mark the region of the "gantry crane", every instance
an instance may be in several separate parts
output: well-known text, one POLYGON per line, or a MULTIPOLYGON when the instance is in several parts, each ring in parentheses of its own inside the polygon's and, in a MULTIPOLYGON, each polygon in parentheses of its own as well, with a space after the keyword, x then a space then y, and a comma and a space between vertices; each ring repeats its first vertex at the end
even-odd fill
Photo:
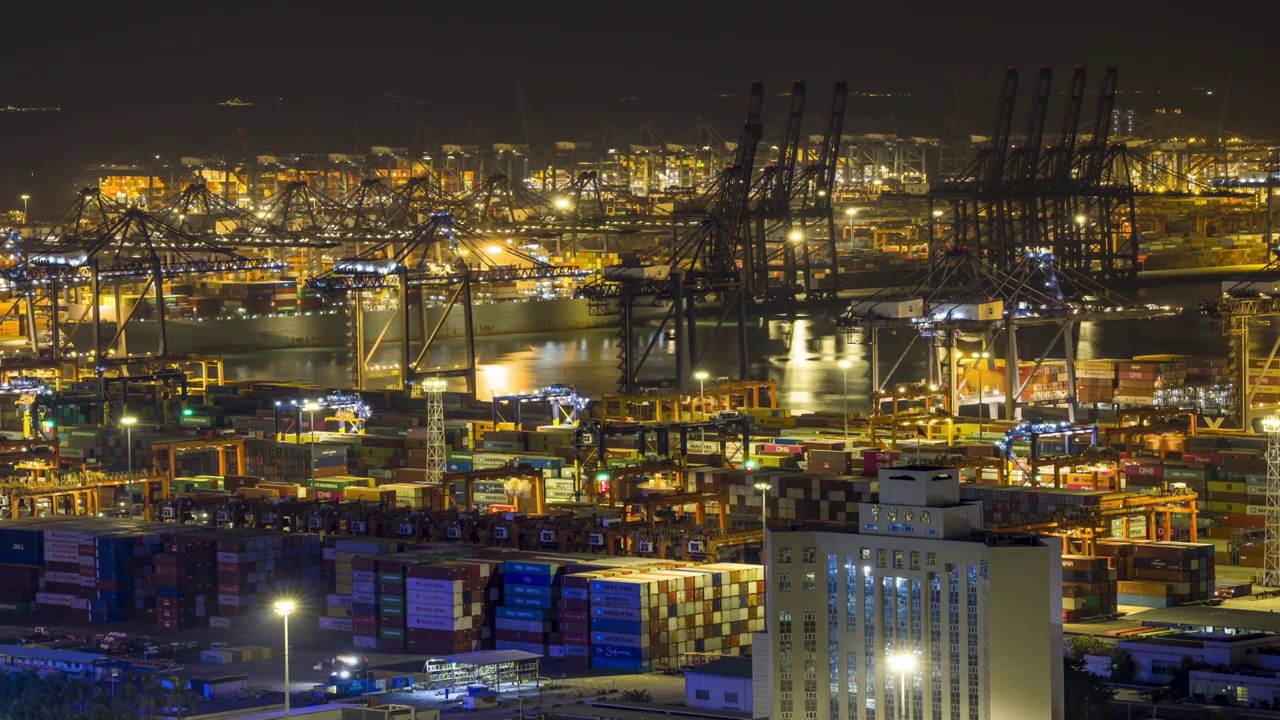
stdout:
POLYGON ((619 316, 619 390, 633 394, 639 385, 637 378, 661 336, 670 328, 675 336, 674 375, 667 380, 678 389, 687 383, 719 330, 731 316, 736 326, 739 361, 739 379, 746 379, 748 368, 748 350, 746 334, 746 308, 749 293, 739 263, 749 244, 744 228, 757 149, 761 137, 762 83, 753 83, 744 126, 732 165, 721 172, 713 197, 710 213, 697 227, 676 242, 664 258, 655 254, 644 257, 640 267, 618 269, 580 288, 579 295, 588 299, 593 314, 619 316), (658 328, 645 348, 637 356, 635 307, 644 302, 669 305, 658 328), (698 306, 715 303, 718 322, 700 343, 697 326, 698 306))

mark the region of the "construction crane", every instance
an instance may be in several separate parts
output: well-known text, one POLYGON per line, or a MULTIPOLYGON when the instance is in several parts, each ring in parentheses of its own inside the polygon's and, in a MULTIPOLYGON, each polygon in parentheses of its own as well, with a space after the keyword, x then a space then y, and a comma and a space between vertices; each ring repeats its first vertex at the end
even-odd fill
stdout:
POLYGON ((1037 248, 1051 248, 1063 269, 1089 274, 1102 281, 1130 280, 1138 273, 1135 191, 1123 147, 1109 143, 1118 76, 1115 68, 1107 68, 1098 96, 1093 130, 1086 145, 1077 144, 1086 71, 1077 67, 1068 90, 1063 125, 1055 144, 1045 153, 1044 134, 1052 89, 1052 73, 1046 68, 1040 71, 1022 144, 1012 148, 1014 113, 1020 75, 1015 68, 1008 68, 1001 90, 994 128, 989 141, 966 168, 956 176, 930 185, 928 196, 930 215, 944 216, 950 208, 949 233, 931 233, 930 254, 936 266, 948 247, 969 248, 1000 270, 1018 264, 1026 253, 1037 248))
POLYGON ((475 231, 457 222, 449 212, 438 211, 408 234, 391 236, 373 243, 356 256, 337 260, 330 271, 309 280, 306 286, 319 292, 344 295, 348 298, 350 372, 356 388, 366 388, 380 367, 374 361, 384 343, 398 346, 397 360, 387 367, 395 374, 397 387, 407 387, 419 373, 442 377, 464 377, 470 392, 475 393, 476 375, 474 326, 472 320, 472 286, 477 283, 583 277, 586 273, 575 268, 557 268, 508 248, 504 252, 517 258, 524 265, 501 265, 493 259, 487 244, 475 231), (462 366, 432 367, 424 365, 454 308, 462 306, 466 360, 462 366), (391 298, 395 309, 369 344, 364 319, 365 293, 391 298), (448 298, 435 325, 430 325, 428 292, 445 292, 448 298), (416 340, 412 329, 411 310, 416 306, 421 326, 416 340), (399 340, 387 340, 388 332, 398 324, 399 340))
POLYGON ((582 413, 588 407, 589 399, 579 396, 573 386, 569 385, 556 384, 532 391, 507 395, 495 395, 492 400, 494 426, 498 427, 504 423, 510 423, 518 430, 524 423, 524 406, 528 404, 545 404, 549 412, 551 424, 556 425, 564 424, 576 426, 582 413), (503 413, 506 408, 511 409, 510 419, 503 413))
POLYGON ((612 268, 599 279, 580 288, 577 294, 588 299, 592 314, 619 316, 619 387, 621 392, 634 393, 639 384, 637 379, 661 336, 670 328, 674 334, 674 374, 666 380, 678 389, 688 382, 716 334, 731 316, 736 324, 739 361, 739 379, 746 379, 749 364, 746 331, 746 306, 749 292, 739 266, 749 242, 744 229, 754 164, 762 130, 763 85, 757 82, 752 84, 746 119, 732 165, 721 173, 714 194, 710 213, 698 226, 676 241, 664 257, 654 254, 643 257, 639 267, 612 268), (668 306, 662 321, 646 347, 637 354, 634 309, 641 302, 668 306), (697 305, 716 303, 717 323, 700 342, 697 324, 697 305))
POLYGON ((995 442, 997 451, 1024 474, 1024 483, 1039 484, 1037 467, 1040 463, 1043 451, 1042 442, 1043 438, 1060 438, 1063 445, 1062 455, 1072 455, 1072 440, 1083 435, 1088 438, 1088 446, 1096 448, 1098 439, 1098 425, 1088 425, 1078 426, 1071 422, 1035 420, 1023 421, 1008 429, 1004 438, 995 442), (1015 444, 1019 441, 1026 441, 1029 446, 1029 453, 1025 460, 1017 456, 1015 444))
MULTIPOLYGON (((165 325, 167 313, 163 287, 166 278, 214 273, 277 272, 284 265, 270 260, 246 257, 186 233, 139 209, 129 209, 109 219, 105 224, 55 242, 30 253, 26 261, 0 272, 21 295, 30 329, 36 327, 37 306, 44 301, 52 329, 48 351, 51 361, 60 361, 63 351, 60 299, 65 293, 85 292, 81 322, 89 315, 92 328, 91 356, 96 366, 101 366, 105 352, 113 351, 117 360, 132 359, 151 361, 169 355, 165 325), (130 354, 125 342, 126 328, 150 292, 159 333, 158 346, 151 352, 130 354), (100 316, 104 280, 112 285, 116 312, 111 339, 104 345, 102 335, 105 327, 100 316), (140 296, 125 313, 121 295, 124 284, 141 283, 140 296)), ((32 352, 41 357, 40 334, 29 332, 32 352)))
POLYGON ((949 410, 958 416, 962 407, 960 342, 978 342, 987 356, 985 370, 996 370, 996 358, 1003 357, 1004 393, 977 399, 1004 403, 1006 419, 1015 420, 1025 406, 1046 405, 1066 406, 1073 421, 1076 410, 1075 363, 1076 329, 1081 322, 1162 318, 1179 315, 1181 308, 1132 302, 1096 281, 1091 275, 1063 267, 1052 254, 1030 250, 1002 269, 980 254, 961 247, 949 247, 935 258, 933 267, 916 271, 901 283, 852 302, 837 322, 851 343, 866 344, 873 397, 895 382, 894 375, 920 342, 925 347, 927 374, 924 383, 947 389, 949 410), (1065 359, 1066 388, 1054 397, 1028 396, 1030 384, 1059 343, 1065 359), (1026 373, 1020 363, 1018 332, 1033 325, 1054 328, 1054 334, 1026 373), (911 340, 882 375, 880 348, 882 332, 910 332, 911 340), (1003 353, 998 348, 997 341, 1003 342, 1003 353))

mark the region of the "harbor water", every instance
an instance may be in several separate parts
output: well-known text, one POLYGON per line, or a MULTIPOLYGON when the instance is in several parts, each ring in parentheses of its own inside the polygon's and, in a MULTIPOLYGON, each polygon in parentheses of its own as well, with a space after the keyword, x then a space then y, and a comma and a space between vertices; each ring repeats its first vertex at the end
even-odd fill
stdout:
MULTIPOLYGON (((781 405, 797 412, 841 410, 845 378, 839 362, 848 358, 854 364, 848 371, 848 401, 850 410, 861 410, 867 406, 870 388, 866 346, 847 343, 829 315, 817 314, 809 317, 753 319, 748 332, 752 378, 776 381, 781 405)), ((575 385, 580 393, 594 397, 617 391, 618 335, 613 329, 586 329, 561 332, 518 334, 476 338, 479 359, 478 394, 482 398, 560 383, 575 385)), ((1134 293, 1139 301, 1184 307, 1181 317, 1158 320, 1082 323, 1078 333, 1078 358, 1121 358, 1151 354, 1226 355, 1228 345, 1210 319, 1199 311, 1199 302, 1218 293, 1220 282, 1196 282, 1143 288, 1134 293)), ((346 351, 343 347, 226 354, 227 378, 234 380, 274 378, 337 388, 348 384, 346 351)), ((733 330, 727 326, 718 332, 699 366, 715 377, 736 375, 737 345, 733 330)), ((674 355, 674 345, 659 339, 640 378, 670 377, 674 355)), ((888 382, 914 382, 925 377, 924 349, 918 341, 888 382)), ((1037 328, 1020 333, 1020 358, 1032 359, 1045 350, 1054 330, 1037 328)), ((449 339, 435 347, 430 363, 449 367, 463 362, 463 343, 449 339)), ((908 333, 886 336, 881 348, 882 378, 910 340, 908 333)), ((1267 353, 1280 328, 1260 325, 1253 334, 1253 352, 1267 353)), ((657 323, 646 324, 638 339, 641 349, 657 331, 657 323)), ((1060 342, 1047 354, 1062 358, 1060 342)), ((462 380, 451 380, 451 389, 464 390, 462 380)), ((394 362, 394 348, 378 361, 394 362)))

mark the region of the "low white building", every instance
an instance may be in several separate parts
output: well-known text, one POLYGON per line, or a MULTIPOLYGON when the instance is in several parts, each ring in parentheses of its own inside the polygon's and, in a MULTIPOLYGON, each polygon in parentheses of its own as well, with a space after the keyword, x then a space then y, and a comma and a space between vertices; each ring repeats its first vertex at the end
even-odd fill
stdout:
POLYGON ((753 709, 752 685, 753 659, 744 657, 725 657, 686 671, 685 676, 686 705, 706 710, 724 711, 751 714, 753 709))

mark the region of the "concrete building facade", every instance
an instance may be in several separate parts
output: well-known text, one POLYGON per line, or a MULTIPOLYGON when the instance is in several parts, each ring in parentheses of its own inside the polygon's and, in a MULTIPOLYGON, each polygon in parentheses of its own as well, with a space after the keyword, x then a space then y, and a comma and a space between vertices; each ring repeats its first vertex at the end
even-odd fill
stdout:
POLYGON ((751 714, 753 707, 753 662, 751 658, 737 657, 724 657, 701 666, 687 670, 685 674, 685 702, 688 706, 706 710, 725 711, 751 714))
POLYGON ((784 720, 1061 720, 1063 716, 1062 672, 1061 546, 1055 538, 983 533, 980 504, 959 502, 958 470, 919 466, 880 470, 879 502, 860 504, 858 526, 839 529, 771 529, 768 540, 768 631, 757 638, 768 650, 756 654, 773 668, 757 668, 755 678, 769 677, 769 693, 757 693, 756 716, 784 720))

